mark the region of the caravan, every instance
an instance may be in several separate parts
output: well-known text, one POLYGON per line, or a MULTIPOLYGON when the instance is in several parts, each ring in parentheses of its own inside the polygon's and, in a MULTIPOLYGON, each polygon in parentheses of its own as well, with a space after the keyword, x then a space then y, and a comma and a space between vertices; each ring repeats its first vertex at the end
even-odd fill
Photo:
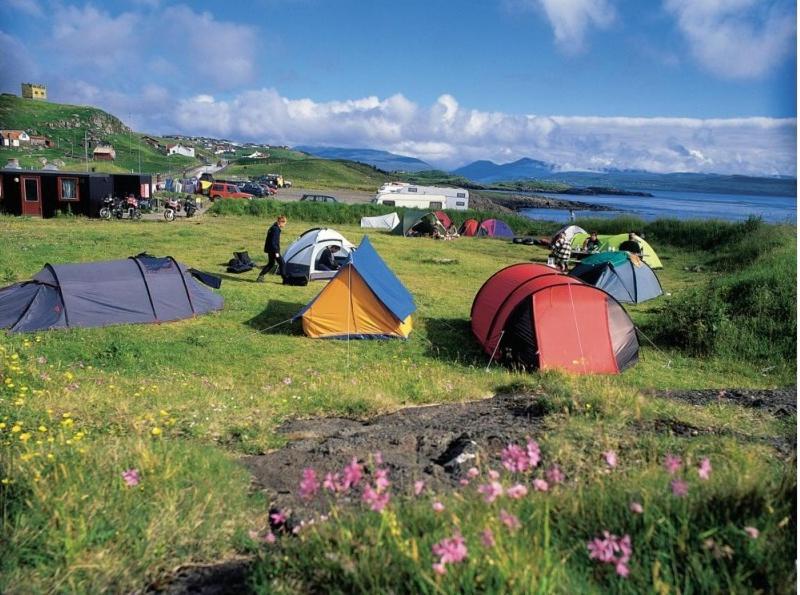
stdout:
POLYGON ((399 182, 389 182, 380 187, 372 202, 376 204, 382 204, 390 206, 436 210, 444 209, 465 210, 469 208, 469 193, 466 189, 430 186, 421 186, 399 182))

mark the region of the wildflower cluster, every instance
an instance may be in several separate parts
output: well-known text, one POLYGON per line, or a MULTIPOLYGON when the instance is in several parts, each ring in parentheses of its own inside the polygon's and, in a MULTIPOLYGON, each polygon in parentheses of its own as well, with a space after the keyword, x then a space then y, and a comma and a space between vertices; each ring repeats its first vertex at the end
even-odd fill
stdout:
POLYGON ((628 563, 632 554, 631 539, 627 534, 620 538, 604 530, 602 538, 596 538, 588 542, 587 546, 589 553, 589 557, 600 562, 613 565, 617 574, 623 577, 627 577, 629 573, 628 563))

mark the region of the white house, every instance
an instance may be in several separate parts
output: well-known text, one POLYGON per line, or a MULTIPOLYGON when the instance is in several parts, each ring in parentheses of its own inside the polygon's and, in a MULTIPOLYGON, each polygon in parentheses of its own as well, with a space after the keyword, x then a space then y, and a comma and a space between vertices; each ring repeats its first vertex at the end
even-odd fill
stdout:
POLYGON ((167 155, 179 154, 185 156, 195 158, 195 149, 192 147, 186 147, 181 144, 168 144, 167 147, 167 155))
POLYGON ((9 146, 18 147, 22 143, 30 143, 30 136, 25 131, 13 130, 0 130, 0 137, 3 146, 9 146))

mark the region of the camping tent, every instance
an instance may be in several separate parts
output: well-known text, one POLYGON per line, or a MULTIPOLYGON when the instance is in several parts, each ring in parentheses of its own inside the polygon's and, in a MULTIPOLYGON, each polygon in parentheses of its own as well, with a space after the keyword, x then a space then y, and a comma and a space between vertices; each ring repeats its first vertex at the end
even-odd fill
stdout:
POLYGON ((497 237, 503 237, 512 238, 514 234, 511 228, 503 221, 499 219, 488 219, 481 222, 476 235, 480 236, 497 237))
POLYGON ((633 323, 621 305, 611 296, 575 278, 554 272, 552 268, 540 264, 522 263, 503 268, 488 279, 476 295, 471 312, 472 331, 487 353, 495 359, 503 358, 537 369, 561 369, 579 374, 596 373, 618 373, 637 362, 639 345, 633 323))
POLYGON ((293 243, 288 247, 284 255, 285 265, 285 276, 290 277, 306 277, 310 280, 321 279, 328 279, 334 276, 336 271, 317 270, 316 265, 324 248, 331 245, 339 246, 340 250, 336 253, 335 258, 339 263, 344 263, 354 248, 352 244, 338 232, 332 229, 324 228, 314 228, 306 231, 293 243))
POLYGON ((301 318, 305 334, 314 338, 407 338, 412 329, 411 315, 416 309, 411 295, 376 252, 366 236, 348 261, 318 295, 292 319, 301 318))
POLYGON ((478 233, 479 223, 476 219, 467 219, 461 226, 458 233, 462 236, 474 236, 478 233))
POLYGON ((406 210, 402 216, 401 223, 393 230, 393 234, 406 236, 421 235, 432 235, 437 231, 442 235, 446 235, 446 230, 433 212, 416 210, 406 210))
POLYGON ((583 234, 586 236, 588 236, 587 232, 582 228, 574 224, 570 224, 563 227, 556 232, 552 237, 552 242, 559 234, 563 232, 567 240, 572 243, 573 239, 576 234, 583 234))
MULTIPOLYGON (((653 269, 661 269, 663 266, 658 256, 649 243, 642 239, 637 241, 641 247, 642 253, 642 259, 653 269)), ((621 245, 628 240, 628 234, 624 233, 611 236, 600 236, 601 244, 601 252, 620 250, 621 245)))
POLYGON ((449 229, 452 224, 452 221, 448 215, 443 211, 439 210, 434 212, 434 214, 439 221, 444 227, 445 229, 449 229))
POLYGON ((371 217, 361 217, 361 228, 378 229, 393 230, 399 224, 400 219, 397 213, 393 211, 393 213, 371 217))
POLYGON ((141 255, 122 260, 54 265, 48 264, 29 281, 12 285, 0 290, 0 328, 6 328, 14 332, 25 332, 57 328, 80 327, 97 327, 115 324, 164 322, 187 318, 223 308, 223 298, 196 282, 191 271, 170 257, 160 258, 141 255))
POLYGON ((583 259, 569 274, 605 291, 621 302, 640 303, 660 296, 663 292, 657 277, 650 267, 635 255, 624 251, 620 252, 608 252, 595 254, 583 259))

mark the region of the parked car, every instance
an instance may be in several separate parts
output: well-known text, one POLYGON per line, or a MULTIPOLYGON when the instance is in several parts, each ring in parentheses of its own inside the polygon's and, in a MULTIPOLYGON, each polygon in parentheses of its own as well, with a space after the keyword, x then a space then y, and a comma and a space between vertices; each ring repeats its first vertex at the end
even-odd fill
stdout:
POLYGON ((253 195, 252 194, 240 191, 236 185, 231 183, 213 182, 209 191, 209 196, 212 201, 222 198, 245 198, 252 199, 253 195))
POLYGON ((240 191, 251 194, 257 197, 263 197, 268 194, 261 186, 255 183, 245 183, 239 186, 240 191))
POLYGON ((339 202, 335 197, 328 195, 309 194, 305 194, 299 199, 302 201, 316 202, 335 203, 339 202))

